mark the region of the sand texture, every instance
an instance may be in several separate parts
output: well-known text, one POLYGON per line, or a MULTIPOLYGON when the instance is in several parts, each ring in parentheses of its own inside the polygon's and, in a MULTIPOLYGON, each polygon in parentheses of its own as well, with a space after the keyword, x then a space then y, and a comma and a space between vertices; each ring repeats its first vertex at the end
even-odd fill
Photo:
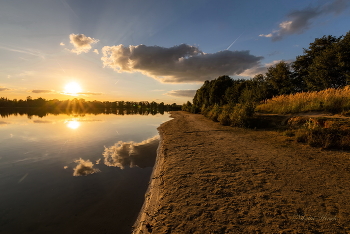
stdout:
POLYGON ((134 233, 165 233, 179 234, 196 233, 200 234, 213 233, 350 233, 350 151, 328 151, 304 145, 273 131, 251 130, 222 126, 202 116, 179 111, 171 113, 174 119, 162 124, 159 128, 162 140, 158 153, 157 160, 145 199, 145 204, 134 229, 134 233))

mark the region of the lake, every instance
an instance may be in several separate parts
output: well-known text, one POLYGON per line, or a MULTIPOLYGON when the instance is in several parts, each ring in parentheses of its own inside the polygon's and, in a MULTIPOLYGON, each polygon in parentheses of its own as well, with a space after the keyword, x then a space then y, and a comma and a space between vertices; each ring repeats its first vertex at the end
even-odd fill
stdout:
POLYGON ((56 115, 50 114, 44 117, 21 115, 10 115, 0 120, 0 233, 130 233, 133 225, 142 206, 156 156, 156 152, 159 142, 157 127, 162 123, 169 120, 169 113, 162 115, 118 115, 114 114, 56 115))

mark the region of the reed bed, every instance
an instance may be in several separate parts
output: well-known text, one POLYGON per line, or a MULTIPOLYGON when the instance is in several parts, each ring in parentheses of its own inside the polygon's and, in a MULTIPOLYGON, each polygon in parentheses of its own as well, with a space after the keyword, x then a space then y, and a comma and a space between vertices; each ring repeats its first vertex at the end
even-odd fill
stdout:
POLYGON ((261 112, 266 112, 279 114, 294 113, 306 112, 311 111, 324 111, 334 113, 349 113, 350 107, 350 86, 345 86, 347 87, 337 89, 331 88, 325 90, 312 92, 305 92, 288 95, 277 96, 264 102, 256 107, 256 111, 261 112))

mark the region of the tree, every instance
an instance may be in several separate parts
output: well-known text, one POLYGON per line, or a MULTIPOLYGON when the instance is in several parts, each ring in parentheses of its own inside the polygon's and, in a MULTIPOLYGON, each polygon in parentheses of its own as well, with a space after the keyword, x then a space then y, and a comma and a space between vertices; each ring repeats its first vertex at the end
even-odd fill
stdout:
POLYGON ((283 61, 280 61, 280 62, 273 66, 269 67, 267 73, 265 74, 266 78, 266 81, 272 86, 274 90, 274 94, 279 95, 286 94, 295 93, 294 84, 291 69, 289 64, 283 61))
POLYGON ((228 88, 232 86, 233 82, 233 80, 228 76, 221 76, 216 79, 215 79, 210 83, 209 98, 209 103, 210 105, 214 105, 217 104, 221 106, 227 103, 225 99, 225 93, 228 88))
MULTIPOLYGON (((295 62, 293 63, 292 67, 294 71, 295 79, 304 85, 303 90, 310 90, 312 91, 321 90, 332 87, 342 86, 342 81, 339 77, 338 71, 338 62, 337 55, 339 51, 339 47, 338 50, 335 45, 340 42, 342 37, 337 38, 333 36, 324 36, 321 38, 316 38, 314 42, 310 44, 309 48, 304 50, 304 54, 297 57, 295 62)), ((349 50, 349 48, 343 48, 341 49, 349 50)))
POLYGON ((256 74, 251 81, 251 87, 254 101, 257 102, 267 99, 272 98, 274 94, 273 86, 269 83, 266 81, 266 77, 262 74, 256 74))
POLYGON ((346 85, 350 85, 350 30, 340 41, 337 46, 338 46, 338 54, 337 54, 339 70, 346 82, 346 85))
POLYGON ((200 89, 197 90, 193 100, 193 106, 194 106, 199 109, 204 105, 207 106, 209 106, 209 98, 210 82, 207 80, 206 80, 200 89))
POLYGON ((234 80, 231 86, 226 89, 225 95, 225 99, 228 104, 234 105, 238 103, 239 103, 242 92, 242 91, 248 87, 248 83, 247 80, 242 80, 234 80))

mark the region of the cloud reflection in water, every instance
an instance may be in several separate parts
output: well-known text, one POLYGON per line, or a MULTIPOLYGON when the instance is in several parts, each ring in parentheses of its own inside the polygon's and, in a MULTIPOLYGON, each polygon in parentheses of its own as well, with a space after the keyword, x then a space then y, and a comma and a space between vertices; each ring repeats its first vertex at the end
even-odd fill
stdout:
POLYGON ((83 160, 81 157, 80 159, 73 161, 79 164, 73 169, 74 171, 73 176, 85 176, 99 172, 101 171, 98 169, 93 168, 94 164, 89 160, 83 160))
POLYGON ((132 142, 126 142, 120 141, 112 146, 110 147, 106 147, 103 153, 105 165, 110 166, 118 167, 122 169, 128 166, 131 168, 137 166, 141 168, 149 167, 153 167, 155 161, 157 150, 159 143, 159 137, 158 135, 143 141, 139 143, 132 142))
POLYGON ((54 123, 52 121, 44 120, 33 120, 33 123, 54 123))

